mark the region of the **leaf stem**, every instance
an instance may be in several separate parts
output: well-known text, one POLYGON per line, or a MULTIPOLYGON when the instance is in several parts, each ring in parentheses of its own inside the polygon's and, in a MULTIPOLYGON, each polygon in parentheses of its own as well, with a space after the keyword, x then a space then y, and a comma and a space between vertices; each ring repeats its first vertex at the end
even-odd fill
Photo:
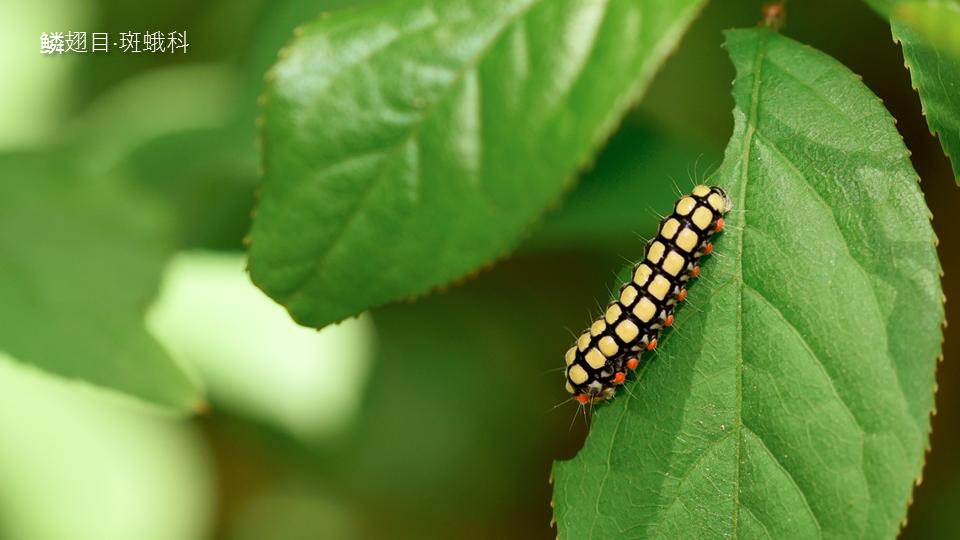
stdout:
POLYGON ((786 15, 786 0, 779 0, 764 4, 762 10, 763 16, 760 25, 771 29, 778 32, 782 27, 785 21, 786 15))

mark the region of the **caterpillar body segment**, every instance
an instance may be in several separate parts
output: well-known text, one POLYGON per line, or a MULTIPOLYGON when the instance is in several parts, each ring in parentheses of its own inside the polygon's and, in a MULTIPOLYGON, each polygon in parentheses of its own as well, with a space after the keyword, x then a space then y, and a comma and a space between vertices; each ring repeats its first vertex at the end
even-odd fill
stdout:
POLYGON ((656 346, 662 329, 673 324, 675 306, 686 297, 686 283, 700 274, 699 260, 712 251, 711 237, 724 228, 724 215, 731 210, 732 202, 721 188, 699 185, 676 203, 672 213, 661 221, 657 236, 646 245, 645 258, 633 268, 631 279, 620 288, 618 298, 609 304, 604 314, 590 325, 565 354, 566 372, 566 390, 583 404, 611 399, 617 386, 626 380, 627 372, 639 367, 639 355, 645 350, 653 350, 656 346))

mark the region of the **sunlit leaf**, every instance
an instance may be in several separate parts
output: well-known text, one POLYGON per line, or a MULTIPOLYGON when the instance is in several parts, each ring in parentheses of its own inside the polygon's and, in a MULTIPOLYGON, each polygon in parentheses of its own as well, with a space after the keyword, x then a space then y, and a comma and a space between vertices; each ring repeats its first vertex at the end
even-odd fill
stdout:
POLYGON ((509 252, 550 204, 558 199, 576 172, 612 130, 626 108, 644 88, 700 6, 703 0, 559 0, 421 0, 386 3, 337 13, 303 27, 268 77, 262 135, 265 176, 251 236, 251 273, 253 280, 303 324, 320 327, 380 304, 425 293, 509 252))
POLYGON ((370 367, 375 335, 369 316, 347 321, 319 332, 295 324, 283 309, 251 284, 244 270, 245 258, 241 253, 188 252, 177 254, 167 267, 159 296, 147 315, 147 328, 177 360, 197 368, 206 384, 211 401, 215 407, 280 428, 307 442, 318 442, 342 433, 355 418, 370 367))
POLYGON ((0 437, 4 441, 0 448, 0 537, 7 539, 54 540, 125 540, 134 538, 154 540, 199 540, 208 538, 214 522, 217 490, 210 456, 198 427, 149 411, 140 406, 57 380, 0 352, 0 437))

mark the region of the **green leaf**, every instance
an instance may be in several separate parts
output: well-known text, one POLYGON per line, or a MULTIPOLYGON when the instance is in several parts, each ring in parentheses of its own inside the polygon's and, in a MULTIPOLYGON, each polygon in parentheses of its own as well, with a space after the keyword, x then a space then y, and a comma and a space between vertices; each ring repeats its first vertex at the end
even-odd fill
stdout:
POLYGON ((728 32, 726 46, 735 66, 735 130, 715 182, 727 188, 735 204, 726 229, 689 296, 656 356, 646 360, 639 376, 610 404, 598 407, 585 446, 574 459, 554 465, 556 517, 561 538, 675 538, 784 537, 886 538, 895 536, 924 463, 943 313, 935 239, 914 170, 891 118, 875 96, 845 67, 822 53, 764 29, 728 32))
POLYGON ((320 327, 378 305, 427 292, 504 255, 513 248, 610 132, 629 104, 638 96, 699 8, 703 0, 447 0, 386 3, 337 13, 304 27, 268 76, 262 137, 265 175, 251 235, 250 262, 252 279, 303 324, 320 327))
MULTIPOLYGON (((931 131, 938 136, 945 153, 950 159, 956 181, 960 185, 960 45, 955 54, 940 49, 930 43, 924 34, 917 30, 912 24, 891 18, 891 26, 894 37, 902 46, 906 65, 910 71, 914 86, 919 93, 924 113, 931 131)), ((952 21, 954 38, 960 42, 960 7, 954 5, 955 11, 950 9, 950 14, 945 13, 941 20, 952 21)))
POLYGON ((10 155, 0 157, 0 289, 0 348, 19 360, 65 378, 78 379, 135 396, 162 407, 183 411, 197 408, 203 400, 194 382, 172 361, 144 329, 143 312, 154 293, 167 251, 167 224, 161 211, 109 177, 84 178, 73 161, 62 152, 54 154, 10 155))

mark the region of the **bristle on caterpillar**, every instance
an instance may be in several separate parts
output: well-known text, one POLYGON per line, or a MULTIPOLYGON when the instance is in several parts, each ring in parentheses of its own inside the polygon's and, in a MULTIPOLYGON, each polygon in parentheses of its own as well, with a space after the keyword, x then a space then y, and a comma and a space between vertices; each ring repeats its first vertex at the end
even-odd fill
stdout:
POLYGON ((724 229, 724 215, 732 209, 732 202, 721 188, 699 185, 676 203, 672 213, 661 221, 657 236, 647 244, 644 260, 635 265, 630 280, 621 287, 618 298, 609 304, 604 314, 590 325, 565 354, 566 372, 566 389, 581 404, 595 403, 612 399, 617 387, 625 381, 628 370, 633 372, 639 365, 639 355, 656 347, 662 329, 673 324, 676 305, 686 297, 685 283, 700 274, 699 260, 713 250, 711 237, 724 229))

